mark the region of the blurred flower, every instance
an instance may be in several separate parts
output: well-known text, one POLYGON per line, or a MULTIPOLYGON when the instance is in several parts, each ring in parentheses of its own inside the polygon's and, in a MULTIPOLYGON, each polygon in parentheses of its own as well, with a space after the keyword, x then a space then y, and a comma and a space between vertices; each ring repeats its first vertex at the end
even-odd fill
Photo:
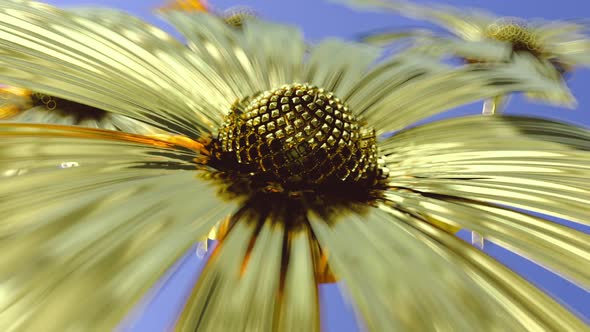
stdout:
POLYGON ((100 108, 92 107, 56 97, 47 94, 37 93, 24 88, 8 87, 0 87, 0 122, 5 121, 31 123, 40 123, 70 125, 77 125, 85 127, 124 131, 129 133, 154 134, 163 132, 141 122, 119 115, 106 112, 100 108))
POLYGON ((582 331, 587 327, 578 318, 510 270, 453 235, 460 228, 470 228, 586 286, 590 285, 590 235, 514 210, 518 208, 588 223, 590 131, 570 125, 528 117, 463 117, 406 129, 408 125, 451 107, 516 90, 544 92, 563 88, 518 59, 507 64, 474 64, 456 69, 427 57, 400 55, 375 63, 381 55, 379 49, 333 40, 322 41, 307 55, 299 30, 255 20, 238 32, 211 14, 170 12, 164 16, 186 36, 187 45, 137 18, 112 11, 96 11, 91 19, 31 1, 9 0, 0 1, 0 80, 132 118, 177 135, 161 139, 107 130, 39 124, 0 124, 0 170, 5 174, 0 187, 1 306, 0 329, 34 331, 111 330, 176 260, 198 240, 213 231, 219 239, 177 323, 179 331, 319 331, 318 283, 342 280, 369 330, 539 331, 552 330, 582 331), (383 141, 378 136, 395 130, 399 132, 383 141), (65 160, 76 167, 58 168, 65 160), (25 174, 7 171, 26 168, 25 174))
MULTIPOLYGON (((485 42, 491 49, 490 42, 500 42, 508 45, 504 58, 483 54, 473 55, 463 42, 454 47, 448 36, 440 35, 426 29, 417 29, 413 31, 398 31, 388 32, 384 31, 368 34, 364 40, 373 43, 388 43, 407 38, 414 38, 419 41, 420 51, 428 49, 438 52, 450 51, 462 57, 469 62, 477 62, 506 59, 525 56, 534 61, 540 72, 553 80, 562 80, 566 74, 570 73, 577 67, 590 65, 590 38, 584 34, 587 26, 571 21, 554 21, 528 20, 512 17, 501 17, 479 10, 436 5, 420 5, 401 0, 331 0, 347 3, 359 8, 376 8, 382 10, 389 10, 406 16, 430 21, 440 25, 458 38, 476 43, 470 47, 474 49, 481 48, 485 42)), ((574 105, 575 99, 569 94, 550 94, 530 92, 528 96, 555 104, 574 105)), ((484 114, 500 113, 506 102, 505 96, 499 96, 488 101, 483 110, 484 114)))
MULTIPOLYGON (((499 17, 484 11, 431 4, 423 6, 401 0, 333 0, 333 1, 349 3, 357 7, 372 7, 396 12, 410 17, 431 21, 441 26, 456 37, 472 43, 455 42, 449 37, 424 28, 405 31, 382 31, 370 33, 364 36, 363 41, 373 44, 388 44, 409 39, 414 41, 409 51, 436 54, 451 53, 463 58, 467 63, 507 61, 512 58, 525 56, 534 62, 540 72, 552 79, 560 81, 577 66, 590 66, 590 38, 582 33, 586 27, 578 23, 557 21, 549 22, 537 20, 526 21, 520 18, 508 17, 499 17), (501 42, 503 47, 499 47, 492 42, 501 42)), ((526 91, 528 97, 562 105, 574 105, 575 100, 569 92, 548 94, 526 91)), ((483 103, 482 115, 490 115, 503 112, 511 96, 503 95, 487 99, 483 103)), ((483 249, 484 238, 474 232, 472 236, 472 243, 483 249)))
POLYGON ((237 28, 241 28, 246 20, 254 19, 258 16, 255 11, 248 7, 242 6, 238 6, 227 9, 218 13, 216 10, 213 10, 207 1, 191 0, 171 0, 159 8, 162 11, 202 12, 208 12, 216 15, 223 19, 230 26, 237 28))

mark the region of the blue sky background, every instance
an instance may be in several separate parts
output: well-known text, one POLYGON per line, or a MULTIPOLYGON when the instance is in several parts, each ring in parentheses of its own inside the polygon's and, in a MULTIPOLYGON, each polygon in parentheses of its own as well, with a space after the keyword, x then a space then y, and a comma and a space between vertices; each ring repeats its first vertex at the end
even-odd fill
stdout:
MULTIPOLYGON (((238 5, 246 5, 252 7, 266 19, 300 26, 309 40, 318 40, 331 35, 351 39, 366 31, 385 28, 434 27, 431 25, 390 14, 356 12, 345 7, 319 0, 280 1, 276 0, 208 0, 214 8, 221 10, 238 5)), ((157 332, 170 330, 176 316, 203 266, 204 260, 197 257, 192 249, 169 273, 146 299, 145 304, 121 326, 121 331, 144 332, 157 332)), ((500 247, 487 243, 485 251, 519 273, 590 322, 590 293, 530 262, 500 247)), ((437 3, 458 6, 478 7, 506 16, 517 16, 527 18, 564 19, 588 19, 590 15, 590 1, 580 0, 496 0, 492 1, 474 0, 450 0, 437 3)), ((572 110, 531 103, 518 96, 513 98, 507 110, 509 114, 531 114, 579 124, 590 128, 590 70, 584 69, 578 71, 570 78, 569 83, 579 102, 578 109, 572 110)), ((321 286, 322 323, 326 331, 352 332, 359 331, 351 307, 340 294, 336 285, 321 286)), ((163 23, 149 12, 161 4, 161 0, 96 0, 90 1, 60 0, 44 1, 61 6, 100 5, 120 8, 140 16, 157 25, 163 23)), ((482 105, 478 103, 458 108, 432 118, 436 119, 480 112, 482 105)), ((577 229, 590 233, 590 228, 575 225, 577 229)), ((468 238, 467 232, 460 232, 463 238, 468 238)), ((412 1, 426 3, 433 1, 412 1)))

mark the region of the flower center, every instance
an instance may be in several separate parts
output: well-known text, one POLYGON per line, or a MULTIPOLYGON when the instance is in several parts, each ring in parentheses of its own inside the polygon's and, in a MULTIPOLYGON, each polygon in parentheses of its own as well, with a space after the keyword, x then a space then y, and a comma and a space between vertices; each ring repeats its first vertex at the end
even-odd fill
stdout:
POLYGON ((245 7, 234 7, 236 8, 231 8, 225 11, 223 15, 223 20, 224 18, 225 23, 232 27, 237 28, 242 28, 245 22, 249 20, 256 19, 257 15, 252 9, 245 7))
POLYGON ((511 43, 514 51, 527 51, 536 55, 541 52, 541 47, 537 37, 534 32, 525 21, 517 18, 501 18, 496 21, 487 27, 485 33, 489 38, 497 40, 511 43))
POLYGON ((283 184, 308 185, 318 185, 337 182, 348 182, 367 183, 376 180, 379 174, 376 140, 374 131, 363 127, 357 118, 353 115, 345 104, 331 93, 310 85, 294 83, 236 102, 232 107, 212 146, 212 156, 222 168, 236 170, 253 175, 262 175, 273 181, 283 184))

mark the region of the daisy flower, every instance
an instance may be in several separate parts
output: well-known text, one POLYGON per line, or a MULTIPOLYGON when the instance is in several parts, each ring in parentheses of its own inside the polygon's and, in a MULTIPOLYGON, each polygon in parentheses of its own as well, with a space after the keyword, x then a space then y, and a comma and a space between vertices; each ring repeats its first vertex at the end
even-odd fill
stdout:
MULTIPOLYGON (((124 131, 130 133, 134 133, 158 135, 165 135, 165 132, 141 122, 116 114, 107 112, 101 109, 51 95, 20 87, 3 85, 0 89, 0 121, 35 123, 43 123, 63 125, 75 125, 85 127, 124 131)), ((111 13, 114 17, 109 21, 118 21, 119 12, 115 12, 102 8, 94 8, 90 9, 81 7, 68 9, 72 12, 90 19, 99 11, 101 18, 111 13)), ((48 52, 56 45, 47 44, 48 52)), ((37 76, 43 73, 38 71, 37 76)))
POLYGON ((504 266, 454 235, 459 228, 473 229, 587 287, 590 283, 590 236, 514 209, 529 210, 588 224, 590 132, 576 126, 534 118, 501 116, 456 118, 408 128, 414 122, 454 106, 513 91, 548 91, 563 88, 523 62, 489 65, 474 64, 456 69, 426 57, 400 55, 378 62, 379 49, 330 39, 320 43, 308 55, 298 29, 253 20, 238 31, 211 14, 170 12, 163 15, 187 38, 188 46, 155 27, 127 15, 88 18, 34 1, 0 0, 0 80, 135 119, 175 134, 171 140, 114 131, 43 124, 0 123, 0 240, 1 331, 111 330, 183 253, 215 227, 219 240, 176 323, 177 331, 320 331, 318 283, 341 281, 369 330, 448 330, 481 331, 588 330, 584 322, 504 266), (75 160, 79 167, 57 169, 62 160, 75 160), (9 173, 15 168, 29 171, 20 175, 9 173), (383 140, 380 135, 395 130, 396 134, 383 140))
MULTIPOLYGON (((508 58, 521 57, 525 55, 536 62, 538 69, 550 79, 561 80, 578 67, 590 67, 590 38, 584 33, 586 26, 572 21, 525 20, 515 17, 502 17, 480 10, 434 5, 420 5, 401 0, 331 0, 347 3, 358 8, 372 8, 391 11, 414 18, 430 21, 441 26, 457 38, 475 43, 472 48, 481 47, 481 43, 498 42, 506 44, 508 58)), ((449 36, 439 35, 424 29, 419 29, 414 31, 384 32, 372 33, 365 37, 367 42, 385 43, 410 37, 423 42, 427 39, 426 48, 422 42, 419 49, 423 51, 430 46, 437 51, 455 51, 468 62, 478 62, 491 60, 470 56, 465 44, 460 43, 458 48, 449 48, 449 36)), ((560 95, 549 95, 532 92, 527 96, 555 104, 574 105, 575 100, 569 93, 560 95)), ((507 101, 507 96, 498 96, 484 103, 483 114, 501 113, 507 101)))

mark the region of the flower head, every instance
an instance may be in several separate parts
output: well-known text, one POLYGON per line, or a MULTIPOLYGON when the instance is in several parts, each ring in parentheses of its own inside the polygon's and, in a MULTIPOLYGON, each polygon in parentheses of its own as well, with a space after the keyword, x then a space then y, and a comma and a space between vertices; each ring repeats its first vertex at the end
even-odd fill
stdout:
MULTIPOLYGON (((461 56, 470 62, 493 61, 501 61, 518 56, 525 56, 536 62, 538 69, 549 78, 560 81, 566 73, 571 73, 577 67, 590 66, 590 37, 584 34, 585 27, 575 22, 559 21, 528 20, 512 17, 500 17, 484 11, 435 5, 424 6, 401 0, 336 0, 335 1, 349 3, 357 7, 377 8, 383 10, 388 10, 419 19, 428 20, 440 25, 458 38, 475 43, 471 47, 461 43, 457 44, 449 43, 448 36, 440 36, 423 29, 413 31, 392 32, 380 32, 368 35, 365 40, 381 43, 412 37, 420 41, 426 40, 426 45, 418 49, 422 51, 428 48, 432 50, 448 52, 461 56), (500 42, 508 46, 506 52, 495 51, 492 42, 500 42), (481 49, 474 53, 473 49, 481 49), (482 47, 483 42, 488 47, 482 47)), ((561 95, 548 95, 531 93, 530 96, 553 103, 571 105, 574 101, 569 94, 561 95)))
MULTIPOLYGON (((97 128, 123 131, 129 133, 135 133, 147 135, 169 136, 167 133, 154 127, 119 114, 110 113, 102 109, 102 105, 89 106, 80 101, 79 96, 74 95, 69 98, 61 98, 49 93, 43 93, 38 91, 20 87, 20 82, 14 82, 13 86, 5 85, 0 87, 0 122, 41 123, 63 125, 74 125, 92 128, 97 128)), ((101 8, 76 7, 68 10, 69 14, 91 19, 97 16, 103 17, 103 23, 112 25, 121 23, 121 19, 130 19, 127 17, 123 18, 118 11, 101 8)), ((68 47, 52 41, 38 47, 39 51, 51 53, 54 48, 68 47)), ((42 71, 35 71, 35 77, 51 73, 42 71)), ((64 53, 68 50, 60 50, 64 53)))
POLYGON ((6 313, 0 320, 1 330, 63 331, 70 329, 110 330, 184 251, 218 224, 219 240, 178 321, 178 330, 280 330, 319 331, 318 283, 342 280, 370 330, 494 329, 498 330, 585 329, 584 323, 524 280, 453 234, 465 226, 497 240, 584 285, 590 284, 588 235, 513 209, 522 208, 585 223, 590 217, 587 207, 590 133, 580 127, 538 119, 517 117, 465 117, 404 129, 418 120, 460 104, 516 90, 547 91, 562 88, 522 62, 452 68, 427 57, 399 55, 377 63, 379 49, 333 40, 323 41, 307 57, 304 42, 296 29, 253 20, 238 31, 213 15, 170 12, 164 16, 186 36, 188 47, 159 29, 132 17, 115 21, 111 14, 90 19, 32 1, 4 0, 0 8, 0 80, 126 116, 178 135, 174 140, 89 128, 32 124, 0 124, 0 174, 4 174, 0 205, 2 305, 6 313), (56 166, 66 158, 79 166, 58 170, 56 166), (59 45, 49 53, 43 46, 48 39, 59 45), (402 129, 390 138, 379 140, 379 134, 402 129), (28 172, 19 176, 6 171, 25 167, 28 172), (38 68, 51 75, 36 75, 38 68))
MULTIPOLYGON (((247 20, 255 19, 258 15, 255 11, 248 7, 242 6, 235 6, 237 7, 232 7, 215 14, 224 20, 229 25, 236 28, 241 28, 247 20)), ((208 12, 212 13, 217 12, 211 8, 207 1, 201 0, 171 0, 159 8, 160 11, 173 11, 196 12, 208 12)))

